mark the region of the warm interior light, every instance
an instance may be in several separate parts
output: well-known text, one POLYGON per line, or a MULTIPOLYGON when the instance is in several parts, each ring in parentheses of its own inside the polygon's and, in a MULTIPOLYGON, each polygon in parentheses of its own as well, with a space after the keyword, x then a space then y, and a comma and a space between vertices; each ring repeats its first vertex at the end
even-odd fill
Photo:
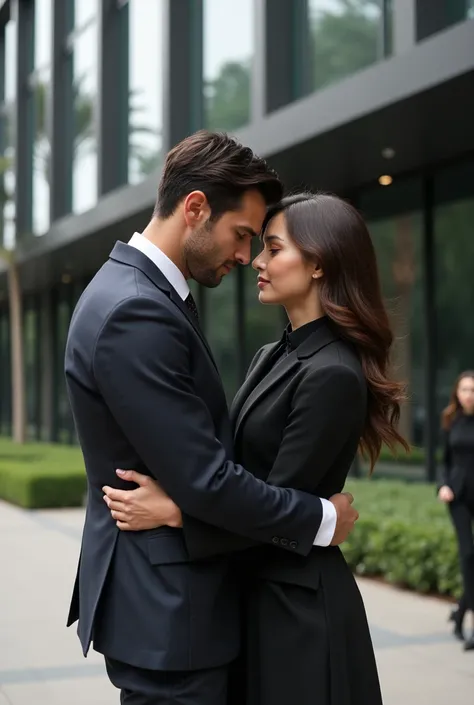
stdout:
POLYGON ((389 175, 381 175, 378 180, 379 184, 383 186, 388 186, 392 184, 393 180, 393 178, 389 175))
POLYGON ((71 283, 72 279, 71 275, 68 273, 64 273, 61 278, 61 280, 63 284, 67 284, 71 283))

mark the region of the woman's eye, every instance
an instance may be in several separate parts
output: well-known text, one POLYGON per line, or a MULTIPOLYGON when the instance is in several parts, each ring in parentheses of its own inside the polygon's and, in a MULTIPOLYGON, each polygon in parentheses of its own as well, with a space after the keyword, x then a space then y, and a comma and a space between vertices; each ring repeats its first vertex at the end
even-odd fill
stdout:
POLYGON ((270 249, 269 251, 272 256, 273 256, 280 250, 276 249, 270 249))

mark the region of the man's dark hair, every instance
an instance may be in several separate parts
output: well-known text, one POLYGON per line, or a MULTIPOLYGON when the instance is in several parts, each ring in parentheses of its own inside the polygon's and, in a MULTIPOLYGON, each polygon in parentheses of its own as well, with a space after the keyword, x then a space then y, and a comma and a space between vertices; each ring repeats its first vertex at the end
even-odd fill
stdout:
POLYGON ((222 132, 211 132, 202 130, 186 138, 178 144, 168 153, 159 187, 153 216, 166 218, 172 215, 181 201, 192 191, 199 190, 205 194, 210 206, 212 220, 218 219, 224 212, 238 209, 243 195, 247 191, 253 189, 259 191, 268 205, 278 202, 282 196, 282 185, 275 171, 261 158, 255 155, 251 149, 240 144, 237 140, 222 132))

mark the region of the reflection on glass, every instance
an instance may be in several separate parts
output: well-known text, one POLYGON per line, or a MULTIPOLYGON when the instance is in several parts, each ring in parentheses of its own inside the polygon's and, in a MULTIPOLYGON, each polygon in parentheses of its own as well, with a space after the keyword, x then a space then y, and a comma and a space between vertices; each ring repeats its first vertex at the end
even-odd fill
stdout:
POLYGON ((237 12, 233 3, 220 0, 204 0, 203 7, 204 25, 203 29, 204 73, 204 126, 210 129, 222 129, 232 131, 246 124, 250 118, 250 82, 252 54, 254 50, 253 35, 253 0, 239 0, 237 12))
POLYGON ((98 9, 98 0, 75 0, 74 6, 75 26, 80 27, 97 17, 98 9))
MULTIPOLYGON (((244 278, 245 284, 245 356, 246 364, 249 365, 254 355, 263 345, 278 340, 283 332, 286 317, 283 309, 279 306, 261 304, 258 299, 257 277, 258 273, 249 265, 245 270, 244 278)), ((259 238, 254 238, 252 245, 252 260, 260 251, 262 246, 259 238)))
POLYGON ((473 276, 474 248, 473 230, 474 216, 474 163, 448 168, 438 174, 435 180, 435 200, 434 223, 435 234, 437 342, 437 409, 439 413, 447 403, 455 378, 464 370, 474 368, 474 326, 472 322, 472 313, 474 309, 474 280, 473 276))
POLYGON ((32 89, 34 93, 34 123, 35 127, 33 161, 34 168, 33 177, 33 230, 35 234, 40 235, 47 231, 49 224, 49 170, 50 146, 47 128, 47 114, 51 74, 52 8, 52 0, 38 0, 35 4, 35 55, 34 59, 35 75, 32 89))
POLYGON ((36 69, 50 64, 51 58, 52 24, 52 0, 36 0, 34 9, 35 13, 34 21, 35 23, 35 59, 34 61, 36 69))
POLYGON ((162 104, 163 100, 162 67, 162 49, 163 5, 162 0, 130 0, 129 5, 129 182, 138 183, 160 165, 162 154, 162 104))
POLYGON ((48 96, 51 77, 51 70, 49 66, 36 73, 36 79, 34 87, 34 97, 35 137, 33 158, 34 162, 33 185, 33 230, 36 235, 40 235, 46 232, 49 226, 49 180, 50 146, 47 123, 48 96))
POLYGON ((206 334, 212 350, 221 376, 228 401, 230 402, 235 394, 238 383, 238 357, 236 291, 237 280, 236 271, 223 278, 222 282, 217 288, 206 290, 206 334))
POLYGON ((390 199, 383 203, 385 188, 363 196, 362 203, 376 252, 383 293, 395 339, 392 359, 394 376, 401 381, 408 384, 409 401, 403 405, 400 422, 400 431, 413 445, 423 446, 425 411, 423 388, 423 350, 424 340, 423 317, 422 224, 421 201, 421 185, 415 180, 403 186, 400 193, 396 194, 397 184, 389 188, 393 190, 390 199), (405 197, 408 190, 412 198, 405 197))
POLYGON ((309 74, 312 80, 312 90, 318 89, 341 79, 376 62, 383 55, 382 3, 378 0, 309 0, 308 5, 310 32, 310 41, 312 49, 310 59, 311 63, 309 74))
POLYGON ((417 40, 420 41, 446 29, 458 23, 474 17, 474 0, 417 0, 416 7, 416 28, 417 40))
POLYGON ((98 34, 96 21, 90 23, 76 37, 74 41, 74 116, 74 127, 73 208, 74 212, 82 212, 94 206, 97 200, 97 143, 95 119, 97 84, 97 42, 98 34))
POLYGON ((2 235, 3 245, 7 248, 12 248, 15 243, 15 205, 14 201, 15 187, 14 159, 15 153, 15 118, 14 114, 16 97, 16 81, 15 71, 17 56, 16 27, 15 22, 10 20, 5 27, 5 91, 1 117, 3 125, 3 152, 1 156, 0 165, 2 188, 2 235))

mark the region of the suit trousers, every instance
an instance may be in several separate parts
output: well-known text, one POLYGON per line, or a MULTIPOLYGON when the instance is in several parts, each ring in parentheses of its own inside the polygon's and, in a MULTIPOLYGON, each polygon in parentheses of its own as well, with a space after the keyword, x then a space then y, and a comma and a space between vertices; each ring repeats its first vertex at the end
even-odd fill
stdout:
POLYGON ((461 500, 454 500, 449 506, 452 521, 456 532, 459 550, 460 565, 463 579, 464 589, 463 597, 464 605, 467 609, 474 610, 474 534, 473 530, 474 514, 474 503, 468 503, 461 500))
POLYGON ((120 701, 121 705, 226 705, 228 670, 227 666, 199 671, 156 671, 138 668, 110 658, 105 656, 105 660, 108 676, 113 685, 121 690, 120 701))

